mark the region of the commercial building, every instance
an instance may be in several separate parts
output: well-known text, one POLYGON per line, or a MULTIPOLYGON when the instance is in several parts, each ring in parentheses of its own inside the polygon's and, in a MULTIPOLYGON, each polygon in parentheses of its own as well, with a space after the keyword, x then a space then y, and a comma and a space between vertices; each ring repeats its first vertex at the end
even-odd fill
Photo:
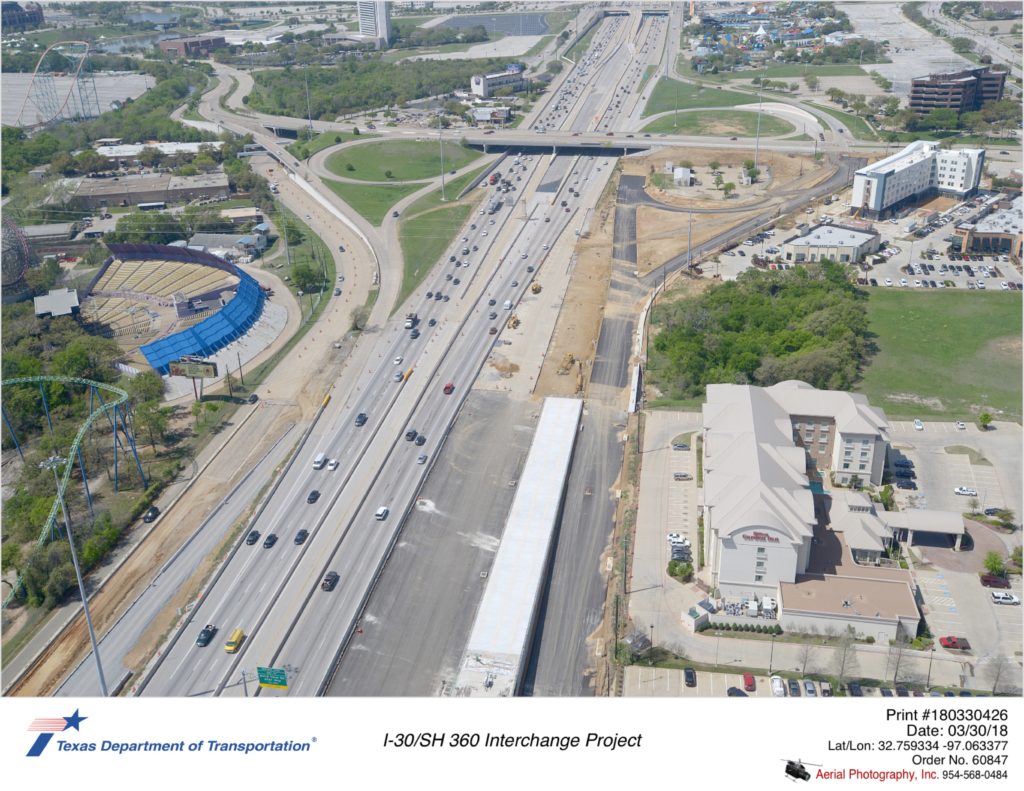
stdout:
POLYGON ((854 178, 850 210, 857 217, 884 218, 913 202, 941 193, 961 198, 974 192, 977 188, 984 169, 985 149, 940 149, 939 143, 930 141, 914 141, 899 152, 856 171, 854 178))
POLYGON ((98 145, 94 147, 98 154, 116 163, 124 165, 130 165, 136 162, 144 149, 149 148, 158 150, 164 157, 189 156, 195 156, 205 147, 211 149, 220 149, 223 145, 223 141, 212 141, 208 142, 157 142, 145 144, 128 144, 98 145))
POLYGON ((877 233, 852 229, 837 225, 819 225, 800 235, 785 240, 782 244, 784 260, 797 263, 821 261, 826 259, 841 263, 856 263, 867 255, 879 250, 880 238, 877 233))
POLYGON ((478 123, 507 123, 511 115, 510 108, 506 107, 473 107, 471 112, 474 122, 478 123))
POLYGON ((266 248, 267 244, 266 232, 269 227, 264 224, 256 225, 252 233, 242 234, 204 233, 194 234, 189 241, 189 248, 198 250, 222 257, 235 258, 239 256, 256 254, 266 248))
POLYGON ((386 47, 390 45, 391 38, 390 3, 383 0, 358 0, 357 5, 357 14, 359 25, 359 32, 365 36, 377 39, 379 46, 386 47))
POLYGON ((953 247, 960 251, 985 254, 1004 254, 1010 256, 1018 265, 1022 258, 1022 242, 1024 242, 1024 199, 1019 195, 1011 201, 1005 201, 994 211, 978 219, 957 224, 954 229, 953 247))
POLYGON ((933 74, 912 79, 909 107, 919 113, 926 114, 934 109, 951 109, 961 113, 977 110, 987 101, 997 101, 1002 98, 1007 72, 1003 71, 994 71, 989 67, 947 73, 933 74))
POLYGON ((54 223, 23 226, 22 231, 29 244, 37 251, 43 247, 68 241, 73 237, 75 230, 75 223, 54 223))
POLYGON ((215 50, 224 48, 228 46, 224 36, 200 36, 194 37, 161 40, 156 44, 166 57, 174 58, 200 58, 209 57, 215 50))
POLYGON ((471 89, 472 93, 482 98, 488 98, 494 95, 494 92, 502 88, 510 88, 514 91, 520 90, 524 84, 523 72, 506 70, 502 72, 484 75, 474 75, 471 79, 471 89))
POLYGON ((834 487, 835 482, 853 483, 852 478, 880 485, 888 448, 887 423, 882 411, 872 408, 862 395, 818 390, 802 382, 787 381, 765 388, 736 385, 709 385, 703 411, 703 516, 706 563, 715 593, 726 601, 771 602, 778 597, 778 620, 785 630, 805 632, 842 632, 851 626, 858 634, 882 640, 916 636, 919 618, 912 577, 888 559, 887 551, 897 539, 912 542, 914 532, 953 534, 958 548, 964 525, 958 514, 923 511, 905 513, 878 511, 869 497, 858 491, 834 487), (831 476, 832 488, 824 486, 831 476))
POLYGON ((63 288, 49 291, 46 295, 34 297, 34 311, 36 316, 49 315, 54 317, 74 314, 79 312, 79 302, 77 290, 69 288, 63 288))
POLYGON ((43 10, 38 3, 27 3, 23 6, 16 2, 1 2, 0 7, 0 26, 7 32, 13 30, 37 27, 43 24, 44 20, 43 10))
POLYGON ((75 187, 71 198, 77 207, 85 209, 118 206, 129 206, 150 203, 170 203, 198 199, 227 198, 229 193, 228 177, 222 171, 185 177, 166 174, 127 175, 116 178, 82 178, 75 187))

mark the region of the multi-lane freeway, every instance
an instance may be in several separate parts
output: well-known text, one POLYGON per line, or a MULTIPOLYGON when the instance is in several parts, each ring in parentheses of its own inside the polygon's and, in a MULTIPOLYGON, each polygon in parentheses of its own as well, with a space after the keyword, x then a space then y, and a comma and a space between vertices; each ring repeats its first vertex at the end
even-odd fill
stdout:
MULTIPOLYGON (((312 695, 321 692, 359 617, 419 490, 464 398, 520 297, 542 273, 550 250, 562 233, 576 228, 583 201, 596 196, 610 171, 598 157, 508 156, 499 166, 499 184, 477 187, 487 196, 437 268, 375 339, 369 361, 349 387, 327 399, 314 428, 279 481, 268 505, 251 526, 260 535, 250 545, 242 534, 223 568, 163 651, 139 691, 148 695, 246 694, 257 665, 272 665, 289 670, 289 695, 312 695), (227 653, 222 646, 228 634, 238 627, 247 635, 236 653, 227 653), (213 623, 220 632, 207 647, 195 644, 201 628, 213 623), (331 591, 321 590, 320 581, 331 570, 340 577, 331 591), (313 460, 320 452, 337 462, 315 470, 313 460), (413 329, 405 328, 405 313, 416 313, 413 329), (296 543, 299 530, 309 531, 303 543, 296 543), (278 539, 270 547, 264 544, 270 534, 278 539), (498 199, 502 207, 487 213, 498 199)), ((584 131, 612 124, 635 104, 635 92, 646 64, 661 57, 662 22, 621 17, 603 22, 590 50, 565 80, 536 123, 546 128, 584 131)))

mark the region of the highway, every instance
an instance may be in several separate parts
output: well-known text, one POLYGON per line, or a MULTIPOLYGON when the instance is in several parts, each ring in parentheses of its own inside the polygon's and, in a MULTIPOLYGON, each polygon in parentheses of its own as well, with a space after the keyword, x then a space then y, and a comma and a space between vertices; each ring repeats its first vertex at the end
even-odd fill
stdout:
MULTIPOLYGON (((505 204, 495 215, 479 214, 446 254, 469 266, 441 265, 375 338, 369 364, 362 368, 346 398, 331 399, 255 525, 261 537, 252 547, 239 542, 185 626, 172 637, 142 692, 148 695, 246 694, 240 672, 252 679, 256 665, 272 664, 290 669, 290 695, 318 694, 341 646, 349 636, 399 532, 401 524, 471 384, 498 336, 489 334, 491 326, 499 330, 510 311, 503 310, 504 300, 518 301, 534 276, 542 273, 546 252, 573 220, 581 205, 573 193, 598 162, 581 158, 555 191, 530 194, 543 179, 546 158, 532 157, 520 163, 516 190, 501 194, 505 204), (229 655, 221 647, 224 637, 237 626, 248 634, 238 653, 229 655), (205 623, 216 624, 221 631, 211 645, 200 649, 194 640, 205 623), (314 470, 311 461, 319 451, 339 460, 337 470, 314 470), (341 580, 331 593, 319 590, 319 580, 328 569, 338 571, 341 580), (419 339, 403 328, 402 313, 417 312, 419 339), (403 439, 410 427, 427 438, 421 447, 403 439), (293 542, 299 528, 311 532, 304 545, 293 542), (262 541, 271 532, 279 537, 276 545, 264 549, 262 541), (373 513, 383 505, 391 510, 386 519, 376 520, 373 513), (322 493, 316 503, 306 503, 313 488, 322 493), (354 417, 366 412, 367 424, 356 427, 354 417), (450 396, 442 391, 448 381, 455 386, 450 396), (428 455, 426 464, 416 463, 420 453, 428 455)), ((603 67, 594 60, 592 77, 608 86, 588 93, 587 100, 600 106, 619 86, 606 75, 626 73, 624 60, 632 57, 617 20, 610 20, 593 45, 612 51, 603 67)))

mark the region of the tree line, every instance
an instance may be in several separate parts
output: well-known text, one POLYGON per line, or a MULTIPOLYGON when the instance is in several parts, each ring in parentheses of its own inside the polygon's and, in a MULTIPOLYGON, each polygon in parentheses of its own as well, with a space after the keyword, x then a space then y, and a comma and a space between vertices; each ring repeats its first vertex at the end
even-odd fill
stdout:
POLYGON ((657 305, 652 315, 653 337, 649 346, 647 376, 669 399, 702 398, 709 383, 730 383, 766 386, 790 379, 802 380, 820 389, 850 390, 873 347, 867 336, 866 294, 851 284, 843 266, 827 262, 780 271, 746 270, 736 280, 715 286, 700 295, 657 305))
POLYGON ((415 99, 451 93, 458 89, 468 89, 472 75, 504 69, 507 59, 476 59, 468 60, 417 61, 414 65, 390 63, 381 60, 365 61, 348 61, 329 68, 319 67, 258 71, 253 74, 255 86, 247 101, 248 108, 261 112, 299 117, 307 117, 306 79, 309 85, 309 111, 313 118, 331 120, 339 115, 375 108, 404 104, 415 99))

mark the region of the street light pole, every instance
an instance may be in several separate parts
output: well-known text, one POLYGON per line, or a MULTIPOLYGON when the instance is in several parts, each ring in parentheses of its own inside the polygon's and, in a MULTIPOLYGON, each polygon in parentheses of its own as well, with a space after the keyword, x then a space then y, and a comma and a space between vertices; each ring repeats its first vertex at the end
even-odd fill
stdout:
POLYGON ((441 198, 442 202, 446 202, 445 189, 445 171, 443 155, 443 129, 441 125, 441 119, 439 115, 438 120, 439 138, 440 152, 441 174, 441 190, 442 194, 441 198))
POLYGON ((929 661, 927 677, 926 684, 926 689, 930 687, 930 677, 932 669, 932 663, 934 656, 935 651, 933 646, 929 654, 929 661))
POLYGON ((775 635, 773 631, 771 638, 771 648, 768 672, 771 676, 772 670, 775 635))
POLYGON ((102 696, 107 697, 108 693, 94 630, 88 606, 88 601, 75 546, 70 523, 57 472, 57 468, 67 462, 64 458, 54 455, 40 463, 40 467, 53 470, 57 494, 63 516, 74 568, 83 604, 83 609, 97 670, 99 684, 102 696))

